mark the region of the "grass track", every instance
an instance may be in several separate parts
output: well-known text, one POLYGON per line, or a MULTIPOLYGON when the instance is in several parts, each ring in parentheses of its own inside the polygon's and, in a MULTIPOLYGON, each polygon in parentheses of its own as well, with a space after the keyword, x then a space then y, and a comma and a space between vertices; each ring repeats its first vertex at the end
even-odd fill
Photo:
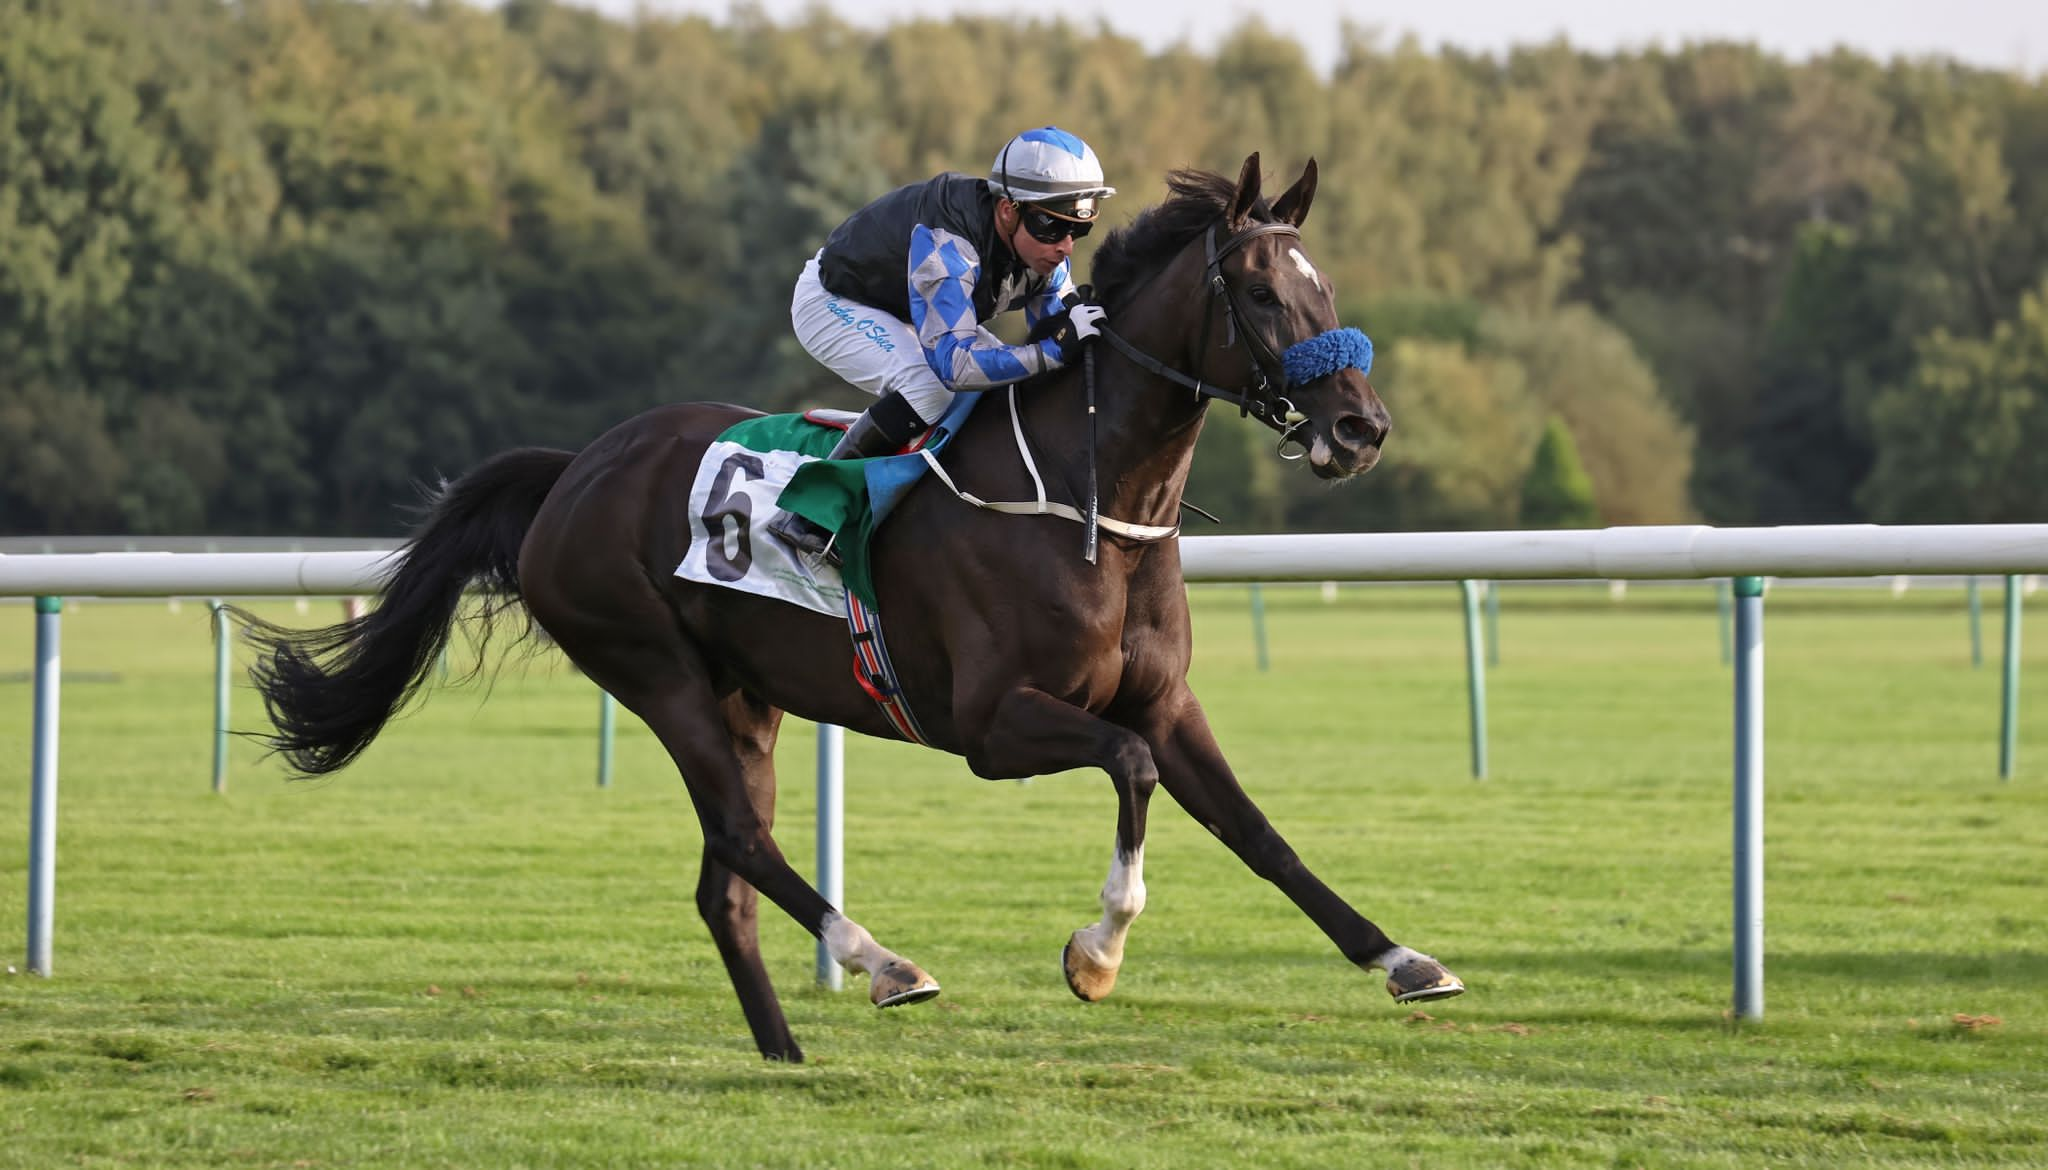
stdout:
MULTIPOLYGON (((1266 589, 1272 672, 1256 672, 1243 589, 1197 590, 1197 686, 1245 784, 1312 868, 1397 937, 1451 963, 1473 993, 1412 1016, 1161 796, 1147 852, 1149 897, 1115 996, 1098 1006, 1073 1001, 1056 971, 1066 933, 1094 918, 1114 821, 1108 785, 1091 773, 989 785, 949 757, 849 736, 848 880, 852 913, 947 986, 932 1005, 888 1013, 811 987, 812 941, 778 914, 764 913, 764 945, 808 1065, 760 1063, 692 902, 699 838, 683 789, 645 729, 621 718, 615 786, 594 788, 596 699, 586 683, 549 656, 506 669, 491 690, 442 691, 334 781, 290 786, 244 742, 225 797, 210 793, 211 658, 203 606, 87 603, 65 616, 65 667, 80 680, 65 688, 55 979, 0 978, 0 1166, 897 1167, 2048 1165, 2048 729, 2039 668, 2024 675, 2019 778, 1997 782, 1998 665, 1972 670, 1961 593, 1776 589, 1767 607, 1767 1018, 1729 1022, 1730 686, 1706 589, 1507 587, 1490 693, 1492 778, 1468 779, 1460 616, 1455 588, 1266 589)), ((30 690, 0 680, 0 766, 18 811, 0 825, 0 926, 18 942, 23 921, 30 690)), ((808 727, 792 721, 783 747, 782 843, 806 869, 813 827, 808 727)), ((0 679, 32 666, 29 608, 0 605, 0 679)), ((237 726, 254 723, 254 696, 237 689, 237 726)))

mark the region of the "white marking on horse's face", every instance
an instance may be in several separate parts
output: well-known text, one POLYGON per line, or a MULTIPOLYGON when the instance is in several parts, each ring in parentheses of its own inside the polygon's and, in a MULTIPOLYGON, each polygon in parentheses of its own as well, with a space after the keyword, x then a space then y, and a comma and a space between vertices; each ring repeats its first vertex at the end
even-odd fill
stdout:
POLYGON ((1319 290, 1321 289, 1319 275, 1313 265, 1298 248, 1289 248, 1288 255, 1299 270, 1314 283, 1319 290))

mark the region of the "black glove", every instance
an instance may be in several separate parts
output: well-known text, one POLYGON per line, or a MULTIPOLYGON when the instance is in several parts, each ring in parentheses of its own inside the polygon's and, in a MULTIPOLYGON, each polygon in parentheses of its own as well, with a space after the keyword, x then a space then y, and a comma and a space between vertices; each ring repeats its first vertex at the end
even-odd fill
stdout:
POLYGON ((1028 340, 1034 342, 1050 339, 1056 344, 1061 364, 1070 364, 1079 357, 1086 343, 1100 333, 1106 320, 1106 311, 1100 304, 1085 300, 1077 300, 1061 313, 1042 319, 1031 331, 1028 340))

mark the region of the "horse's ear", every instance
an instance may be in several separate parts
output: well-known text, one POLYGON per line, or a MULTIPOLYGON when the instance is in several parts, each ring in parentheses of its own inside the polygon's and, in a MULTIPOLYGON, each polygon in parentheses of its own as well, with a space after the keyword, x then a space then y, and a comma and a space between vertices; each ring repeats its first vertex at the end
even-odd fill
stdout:
POLYGON ((1240 173, 1235 194, 1230 204, 1225 222, 1233 230, 1241 226, 1249 215, 1259 196, 1261 182, 1259 166, 1260 154, 1254 151, 1245 161, 1240 173))
POLYGON ((1318 174, 1316 161, 1311 156, 1302 175, 1272 206, 1276 219, 1298 227, 1305 221, 1316 190, 1318 174))

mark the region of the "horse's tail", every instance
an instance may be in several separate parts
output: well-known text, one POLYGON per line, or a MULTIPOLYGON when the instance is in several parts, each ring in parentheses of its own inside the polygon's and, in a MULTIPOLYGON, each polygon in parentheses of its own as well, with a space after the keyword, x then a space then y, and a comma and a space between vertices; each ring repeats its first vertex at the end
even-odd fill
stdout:
POLYGON ((423 523, 400 551, 375 609, 332 626, 309 630, 290 630, 238 611, 258 654, 250 673, 277 733, 265 740, 302 775, 322 775, 342 769, 366 749, 390 718, 414 696, 441 655, 465 591, 474 583, 488 596, 484 632, 488 634, 488 618, 519 601, 518 560, 521 544, 544 500, 574 456, 564 451, 528 447, 499 454, 430 495, 423 523))

